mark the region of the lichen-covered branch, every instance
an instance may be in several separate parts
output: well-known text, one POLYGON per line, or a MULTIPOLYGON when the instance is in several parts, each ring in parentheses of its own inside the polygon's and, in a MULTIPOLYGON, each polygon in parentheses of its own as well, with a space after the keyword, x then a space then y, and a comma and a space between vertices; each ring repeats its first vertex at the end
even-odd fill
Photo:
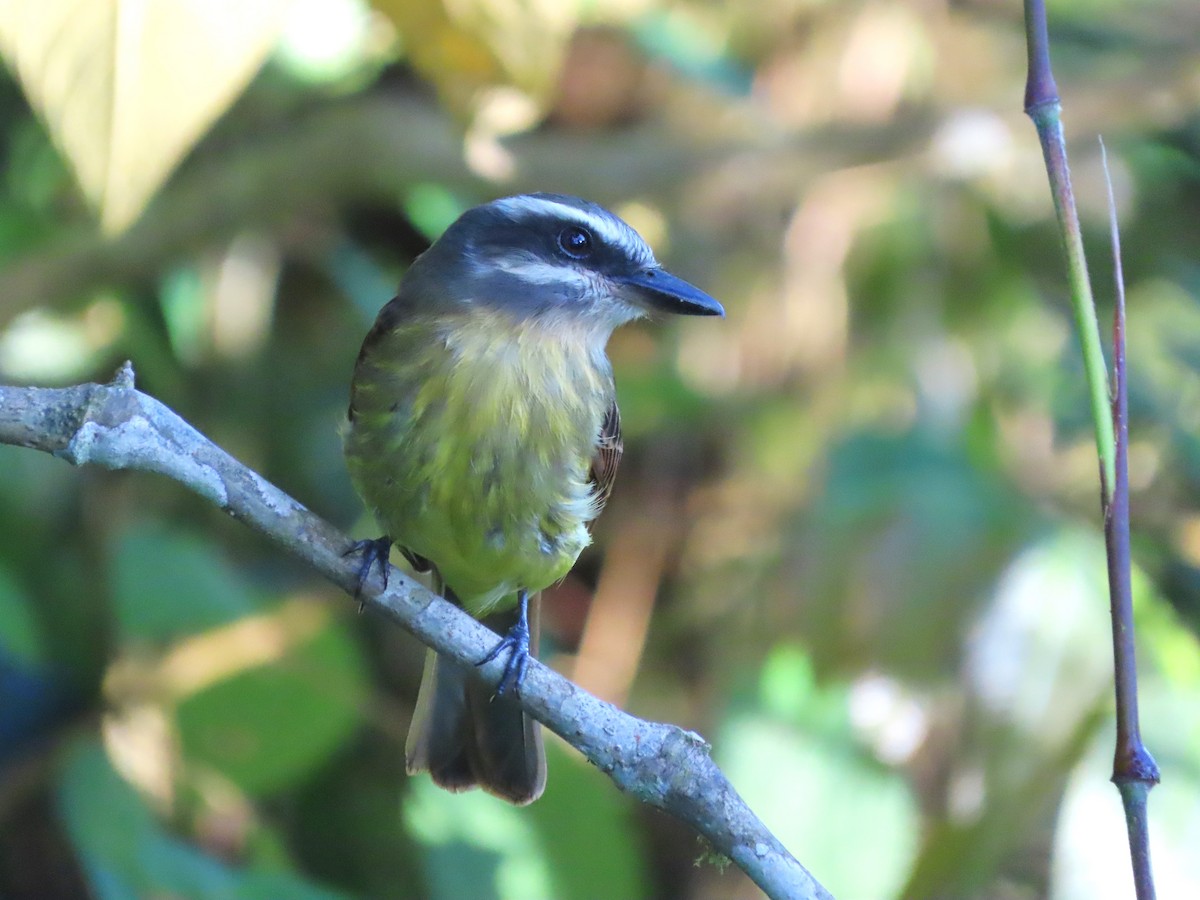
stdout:
MULTIPOLYGON (((109 385, 89 384, 60 389, 0 386, 0 442, 46 451, 73 464, 155 472, 170 477, 267 536, 350 593, 356 586, 357 563, 342 556, 352 542, 336 529, 230 456, 165 406, 134 388, 132 367, 127 363, 109 385)), ((772 898, 827 898, 831 896, 761 823, 711 760, 706 743, 697 735, 673 726, 639 720, 598 699, 541 664, 532 661, 518 700, 526 710, 578 749, 623 790, 685 822, 747 874, 772 898)), ((465 613, 394 569, 385 592, 374 575, 363 596, 364 605, 386 616, 438 651, 468 666, 485 655, 496 636, 465 613)), ((480 676, 493 684, 501 677, 503 658, 478 668, 480 676)))

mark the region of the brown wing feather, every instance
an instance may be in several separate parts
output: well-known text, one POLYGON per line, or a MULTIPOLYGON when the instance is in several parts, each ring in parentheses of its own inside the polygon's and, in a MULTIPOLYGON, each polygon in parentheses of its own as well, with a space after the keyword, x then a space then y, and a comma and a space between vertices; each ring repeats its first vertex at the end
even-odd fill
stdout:
POLYGON ((623 451, 619 410, 614 399, 604 417, 590 472, 590 479, 594 486, 598 512, 603 509, 611 493, 623 451))

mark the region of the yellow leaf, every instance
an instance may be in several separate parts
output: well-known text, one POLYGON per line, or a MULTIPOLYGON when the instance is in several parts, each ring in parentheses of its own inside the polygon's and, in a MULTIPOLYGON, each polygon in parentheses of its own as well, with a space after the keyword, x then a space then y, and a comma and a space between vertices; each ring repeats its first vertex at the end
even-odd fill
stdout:
POLYGON ((413 67, 436 87, 443 102, 458 114, 467 114, 485 88, 511 85, 520 89, 539 102, 544 102, 555 85, 568 39, 578 20, 578 3, 566 0, 373 0, 374 7, 394 23, 413 67))
POLYGON ((130 225, 182 157, 249 82, 276 41, 288 0, 7 0, 0 0, 0 51, 18 77, 27 96, 72 167, 85 194, 99 211, 105 231, 117 233, 130 225))

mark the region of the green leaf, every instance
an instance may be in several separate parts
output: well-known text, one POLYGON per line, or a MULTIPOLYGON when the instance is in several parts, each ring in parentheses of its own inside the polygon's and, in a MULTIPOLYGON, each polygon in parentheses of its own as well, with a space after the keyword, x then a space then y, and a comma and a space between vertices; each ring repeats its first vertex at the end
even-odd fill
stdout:
POLYGON ((547 752, 551 774, 545 794, 531 809, 535 827, 551 867, 555 899, 560 900, 586 900, 597 897, 617 897, 630 900, 649 896, 645 860, 639 848, 639 839, 630 800, 615 790, 610 780, 557 740, 548 737, 547 752))
POLYGON ((59 780, 58 799, 69 837, 75 847, 95 897, 101 900, 137 900, 158 895, 197 900, 236 898, 254 900, 283 897, 305 900, 333 900, 341 895, 309 883, 288 872, 234 869, 165 832, 135 790, 116 773, 98 742, 90 738, 79 742, 69 752, 59 780))
POLYGON ((519 810, 479 791, 456 795, 437 789, 426 775, 415 779, 405 811, 405 823, 423 849, 428 895, 433 898, 488 897, 506 900, 591 900, 600 896, 636 900, 650 895, 645 860, 639 848, 639 838, 631 802, 612 788, 611 781, 551 736, 546 743, 550 775, 545 795, 529 808, 519 810))
POLYGON ((247 4, 224 0, 195 3, 149 3, 138 0, 42 0, 0 4, 0 51, 20 79, 24 91, 73 168, 84 193, 101 214, 105 230, 116 233, 130 225, 185 153, 244 88, 277 40, 287 3, 277 0, 247 4))
POLYGON ((30 599, 20 586, 5 569, 0 568, 0 648, 20 663, 31 666, 44 662, 45 650, 41 631, 32 613, 30 599))
POLYGON ((547 858, 528 817, 521 810, 479 791, 451 794, 435 786, 429 778, 423 776, 415 779, 403 810, 405 824, 424 851, 423 859, 426 882, 425 896, 432 900, 457 900, 464 897, 523 900, 549 900, 555 897, 547 858))
POLYGON ((125 534, 117 544, 114 561, 114 591, 118 626, 122 637, 143 640, 168 640, 228 623, 256 611, 260 606, 245 584, 211 545, 186 533, 172 531, 160 525, 140 525, 125 534))
POLYGON ((780 589, 806 597, 796 614, 819 672, 851 671, 870 666, 914 680, 938 679, 955 669, 958 642, 987 586, 994 580, 1033 514, 956 440, 944 441, 933 428, 916 428, 901 436, 864 431, 850 436, 828 450, 828 471, 820 498, 803 512, 784 552, 780 589))
POLYGON ((358 645, 338 622, 330 622, 311 636, 287 648, 277 661, 242 671, 183 699, 175 710, 185 759, 213 766, 250 794, 262 794, 290 786, 320 766, 359 726, 369 687, 358 645))
POLYGON ((715 745, 715 758, 740 794, 781 842, 806 860, 820 861, 816 873, 836 896, 866 899, 895 897, 917 849, 921 818, 904 777, 877 763, 855 738, 848 716, 847 688, 840 684, 817 686, 810 663, 798 647, 782 644, 772 649, 761 670, 757 697, 739 697, 722 725, 715 745), (871 847, 869 865, 863 865, 862 847, 871 847))

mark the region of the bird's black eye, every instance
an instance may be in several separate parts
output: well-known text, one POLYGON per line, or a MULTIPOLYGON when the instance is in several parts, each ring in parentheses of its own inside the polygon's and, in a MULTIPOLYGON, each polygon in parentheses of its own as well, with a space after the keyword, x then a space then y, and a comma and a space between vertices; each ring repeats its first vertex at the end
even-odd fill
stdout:
POLYGON ((587 230, 579 226, 568 226, 561 231, 558 236, 558 245, 560 250, 572 259, 581 260, 588 258, 593 253, 593 238, 587 230))

